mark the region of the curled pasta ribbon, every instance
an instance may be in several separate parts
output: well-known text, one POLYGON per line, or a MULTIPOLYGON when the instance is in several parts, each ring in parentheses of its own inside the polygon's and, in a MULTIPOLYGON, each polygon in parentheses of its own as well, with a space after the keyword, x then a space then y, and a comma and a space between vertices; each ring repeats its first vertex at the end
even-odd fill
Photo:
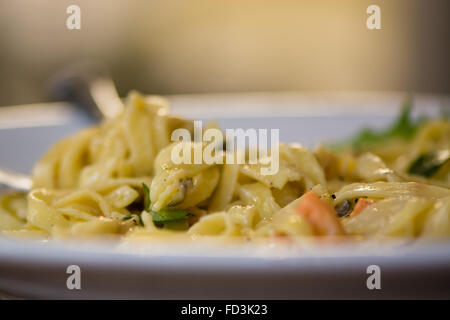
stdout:
POLYGON ((264 184, 268 187, 273 188, 282 189, 287 182, 292 181, 303 181, 307 189, 319 184, 326 186, 326 181, 324 171, 313 154, 305 148, 299 145, 291 145, 279 144, 279 161, 280 161, 278 174, 272 175, 261 175, 261 164, 247 164, 242 166, 241 171, 244 174, 264 184))
POLYGON ((18 193, 9 193, 0 198, 0 231, 11 230, 16 230, 21 228, 25 225, 26 211, 26 202, 22 194, 18 193))
POLYGON ((362 197, 375 198, 373 199, 400 198, 423 197, 431 199, 437 199, 448 196, 450 195, 450 189, 413 182, 375 182, 373 183, 358 183, 350 184, 344 187, 339 191, 335 193, 335 203, 337 204, 344 200, 351 199, 356 199, 362 197))
POLYGON ((358 157, 356 167, 356 171, 361 179, 368 182, 385 181, 389 182, 404 181, 402 178, 391 169, 377 156, 371 153, 365 153, 358 157))
MULTIPOLYGON (((437 228, 432 222, 427 222, 440 212, 435 207, 435 203, 441 203, 441 201, 435 202, 429 199, 416 197, 400 199, 386 199, 375 203, 365 209, 357 216, 343 220, 344 227, 348 233, 369 236, 380 236, 389 237, 400 236, 412 238, 429 232, 431 228, 437 228), (426 231, 425 225, 428 225, 428 231, 426 231)), ((449 213, 447 212, 447 218, 449 213)))
POLYGON ((158 211, 167 207, 182 208, 189 208, 197 205, 211 196, 215 189, 218 183, 220 174, 219 168, 211 164, 176 164, 172 161, 171 152, 175 146, 181 143, 174 143, 161 151, 155 161, 156 165, 155 171, 156 175, 152 182, 150 190, 150 195, 152 206, 152 210, 158 211))
POLYGON ((423 123, 409 140, 394 136, 363 149, 348 147, 338 151, 321 147, 312 152, 299 145, 279 144, 279 150, 272 148, 270 156, 263 150, 252 149, 240 154, 253 160, 240 164, 227 163, 227 158, 240 158, 238 153, 224 153, 222 161, 196 161, 200 150, 201 154, 211 152, 220 160, 222 155, 206 143, 185 141, 170 142, 174 129, 183 128, 193 133, 193 122, 170 115, 167 101, 159 96, 144 97, 133 91, 127 98, 123 113, 56 143, 36 164, 33 171, 33 188, 27 195, 13 194, 0 195, 0 230, 2 234, 61 238, 75 236, 115 234, 138 238, 161 237, 165 241, 176 234, 190 237, 203 236, 258 238, 256 237, 300 237, 324 234, 344 234, 368 237, 398 237, 449 238, 450 234, 450 162, 425 164, 438 167, 432 177, 409 174, 411 164, 424 158, 424 153, 446 153, 450 146, 450 121, 445 118, 423 123), (144 184, 150 187, 151 212, 145 211, 145 189, 144 184), (274 151, 279 162, 275 167, 270 161, 274 151), (262 174, 268 169, 279 168, 275 174, 262 174), (178 213, 171 217, 170 209, 177 209, 178 213))
POLYGON ((105 196, 92 191, 83 190, 72 193, 67 191, 51 191, 44 189, 36 189, 29 193, 28 198, 28 209, 27 220, 29 224, 57 237, 73 236, 80 235, 90 235, 110 233, 120 233, 125 231, 129 227, 126 222, 113 215, 115 213, 121 216, 121 214, 112 210, 121 210, 113 205, 121 206, 131 201, 137 197, 137 192, 129 190, 125 187, 120 187, 105 196))
POLYGON ((79 176, 85 164, 85 155, 90 139, 95 136, 98 132, 97 128, 83 130, 75 136, 64 140, 56 144, 36 165, 33 170, 33 188, 43 187, 48 188, 73 188, 78 186, 79 176))
POLYGON ((270 189, 264 185, 260 183, 254 183, 241 186, 239 192, 240 197, 246 205, 252 205, 258 210, 259 216, 261 220, 267 220, 271 219, 272 215, 276 212, 280 210, 280 206, 276 203, 273 197, 270 189))
POLYGON ((176 128, 185 128, 191 130, 192 126, 191 122, 170 116, 167 104, 162 98, 152 97, 146 99, 137 93, 132 91, 127 100, 127 104, 124 113, 117 118, 104 121, 100 126, 84 130, 77 134, 58 143, 49 150, 36 165, 33 171, 33 187, 40 188, 61 189, 95 187, 114 179, 141 176, 151 176, 153 172, 153 163, 158 152, 170 143, 170 133, 176 128))
POLYGON ((222 166, 220 181, 216 190, 213 196, 209 205, 209 210, 213 212, 222 210, 232 201, 233 197, 236 192, 239 175, 239 171, 240 165, 236 164, 227 164, 222 166))
POLYGON ((190 228, 188 232, 191 235, 199 235, 203 236, 207 235, 222 236, 232 236, 239 235, 239 230, 235 223, 232 220, 230 216, 227 212, 218 212, 202 217, 200 221, 190 228))

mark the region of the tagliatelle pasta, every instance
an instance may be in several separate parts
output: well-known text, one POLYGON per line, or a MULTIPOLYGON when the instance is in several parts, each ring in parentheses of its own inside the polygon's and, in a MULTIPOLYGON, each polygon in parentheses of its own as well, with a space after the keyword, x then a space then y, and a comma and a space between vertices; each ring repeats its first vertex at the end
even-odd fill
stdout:
POLYGON ((172 156, 174 150, 190 150, 194 158, 195 150, 216 152, 216 158, 236 158, 228 150, 221 156, 205 142, 170 141, 174 129, 185 129, 193 133, 193 122, 170 115, 168 103, 161 97, 144 98, 137 93, 131 93, 127 100, 124 112, 116 118, 105 120, 98 126, 86 129, 54 145, 35 166, 33 172, 33 189, 26 195, 10 192, 0 196, 0 232, 7 236, 26 236, 42 238, 61 238, 104 235, 147 238, 178 235, 189 237, 205 237, 209 236, 259 238, 327 235, 327 230, 334 230, 330 235, 348 236, 427 237, 450 238, 450 122, 448 118, 428 120, 414 126, 404 118, 386 134, 366 134, 364 140, 334 148, 320 146, 313 151, 298 145, 279 144, 277 151, 278 171, 274 174, 263 174, 261 169, 267 166, 267 159, 259 158, 253 163, 175 163, 172 156), (359 200, 364 201, 352 215, 359 200))

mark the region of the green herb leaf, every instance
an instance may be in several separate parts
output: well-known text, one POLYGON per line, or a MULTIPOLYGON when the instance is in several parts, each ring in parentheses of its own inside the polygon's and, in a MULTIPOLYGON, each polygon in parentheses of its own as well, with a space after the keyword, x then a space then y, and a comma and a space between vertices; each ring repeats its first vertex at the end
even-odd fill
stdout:
POLYGON ((402 111, 396 122, 392 126, 385 134, 389 137, 392 136, 402 137, 406 138, 410 138, 414 135, 417 130, 419 126, 425 119, 419 119, 416 124, 411 118, 411 103, 408 99, 403 107, 402 111))
POLYGON ((149 212, 152 217, 154 222, 158 224, 162 224, 170 222, 178 221, 186 219, 186 218, 191 215, 187 212, 182 210, 172 210, 164 209, 157 212, 153 211, 149 211, 149 212))
POLYGON ((135 222, 137 225, 144 226, 143 222, 140 216, 141 215, 131 214, 133 215, 128 215, 122 218, 123 221, 126 221, 134 218, 136 219, 135 222))
POLYGON ((425 154, 420 155, 417 159, 413 161, 408 170, 408 173, 422 176, 427 177, 431 177, 438 172, 440 168, 444 166, 446 163, 450 162, 450 150, 442 150, 440 151, 432 152, 425 154))
POLYGON ((150 191, 148 186, 144 183, 142 183, 142 186, 144 190, 144 210, 149 211, 150 209, 151 202, 150 197, 150 191))
POLYGON ((447 106, 441 106, 441 117, 445 119, 450 119, 450 106, 446 105, 447 106))
POLYGON ((377 131, 367 128, 362 130, 354 136, 354 137, 343 143, 332 146, 330 147, 334 149, 349 146, 350 146, 357 150, 364 150, 375 144, 391 138, 400 138, 409 139, 414 136, 420 126, 427 119, 423 118, 414 121, 411 117, 411 99, 406 99, 400 114, 394 123, 383 131, 377 131))
POLYGON ((144 210, 148 212, 152 217, 153 221, 156 226, 162 227, 166 223, 174 222, 179 221, 185 220, 185 219, 192 214, 182 210, 169 209, 165 209, 158 211, 154 211, 150 209, 151 202, 150 199, 150 191, 148 186, 144 182, 142 184, 144 191, 144 210))

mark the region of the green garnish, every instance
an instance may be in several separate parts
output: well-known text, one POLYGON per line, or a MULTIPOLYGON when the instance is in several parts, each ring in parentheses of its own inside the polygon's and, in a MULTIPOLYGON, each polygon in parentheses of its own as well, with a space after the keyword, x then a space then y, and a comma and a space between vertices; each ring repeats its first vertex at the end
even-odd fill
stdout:
POLYGON ((157 226, 161 227, 165 224, 184 220, 188 218, 191 214, 183 210, 169 209, 165 209, 158 211, 154 211, 150 209, 151 202, 150 199, 150 191, 148 186, 144 183, 142 184, 144 191, 144 210, 148 212, 152 217, 153 221, 157 226))
POLYGON ((379 131, 367 128, 362 130, 349 140, 341 144, 334 145, 330 146, 336 148, 350 146, 357 150, 363 150, 367 149, 374 144, 393 138, 411 139, 415 134, 420 126, 426 119, 422 118, 415 121, 411 118, 411 100, 407 99, 404 104, 401 113, 395 122, 385 130, 379 131))
POLYGON ((123 221, 125 221, 135 218, 137 219, 135 221, 137 225, 143 226, 143 224, 142 220, 140 216, 135 214, 130 214, 132 215, 128 215, 122 218, 123 221))
POLYGON ((413 161, 408 170, 408 173, 422 176, 427 177, 431 177, 435 174, 446 164, 450 162, 450 150, 441 150, 420 155, 417 159, 413 161))
POLYGON ((446 106, 441 106, 441 117, 445 119, 450 119, 450 108, 447 104, 446 106))
POLYGON ((187 218, 190 214, 188 212, 181 210, 172 210, 162 209, 164 210, 156 211, 149 211, 149 212, 152 217, 154 222, 159 223, 165 223, 183 220, 187 218))
POLYGON ((150 199, 150 191, 148 186, 144 183, 142 183, 142 186, 144 190, 144 210, 149 211, 150 209, 151 200, 150 199))

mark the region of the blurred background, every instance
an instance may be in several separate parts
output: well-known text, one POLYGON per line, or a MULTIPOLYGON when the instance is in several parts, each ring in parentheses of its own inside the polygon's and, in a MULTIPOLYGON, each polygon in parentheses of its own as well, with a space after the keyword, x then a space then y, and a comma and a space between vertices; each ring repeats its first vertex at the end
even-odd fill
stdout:
POLYGON ((121 96, 131 89, 137 89, 145 93, 171 94, 225 92, 299 90, 411 91, 425 93, 450 93, 450 44, 450 0, 325 0, 319 1, 237 0, 34 0, 0 0, 0 105, 20 104, 46 101, 45 86, 49 77, 62 67, 72 62, 87 58, 99 58, 110 66, 121 96), (66 25, 66 9, 71 3, 81 7, 81 30, 67 30, 66 25), (366 29, 367 7, 372 4, 380 5, 382 30, 370 30, 366 29))

